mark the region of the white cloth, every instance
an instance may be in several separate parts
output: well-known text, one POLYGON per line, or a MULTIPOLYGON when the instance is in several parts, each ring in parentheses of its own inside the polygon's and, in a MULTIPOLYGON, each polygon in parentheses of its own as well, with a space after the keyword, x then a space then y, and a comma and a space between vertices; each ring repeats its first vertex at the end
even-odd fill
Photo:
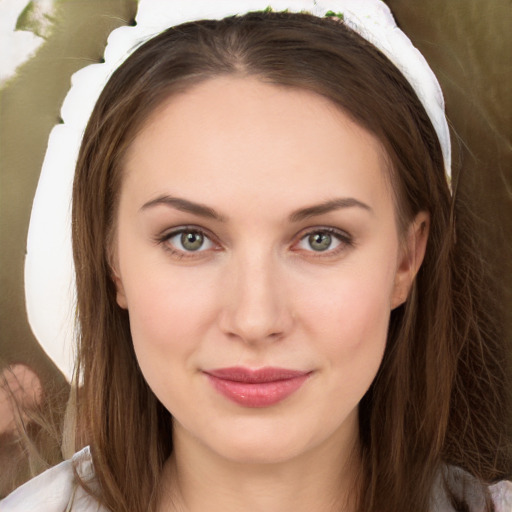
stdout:
MULTIPOLYGON (((87 446, 70 459, 48 470, 20 487, 0 502, 0 512, 108 512, 105 508, 99 505, 97 501, 76 484, 73 469, 75 465, 77 473, 85 480, 93 481, 94 473, 90 451, 87 446)), ((512 481, 502 481, 489 488, 495 507, 495 512, 512 512, 512 481)), ((454 512, 440 486, 434 492, 432 503, 432 512, 454 512)), ((464 496, 470 501, 471 512, 483 512, 479 497, 469 488, 464 488, 464 496)), ((467 483, 471 478, 455 467, 453 474, 452 483, 463 480, 467 483)))
POLYGON ((51 133, 33 205, 28 235, 25 265, 25 297, 29 323, 42 348, 71 382, 75 358, 75 287, 71 241, 70 201, 75 166, 82 135, 95 103, 109 77, 134 49, 154 35, 171 26, 198 19, 219 19, 226 16, 271 7, 277 11, 287 9, 293 12, 304 10, 322 18, 329 10, 343 14, 345 22, 378 48, 398 67, 411 84, 425 107, 438 135, 443 151, 446 174, 450 175, 451 153, 449 129, 445 115, 442 92, 434 74, 421 54, 396 24, 389 7, 379 0, 139 0, 135 26, 120 26, 109 35, 103 63, 91 64, 75 73, 71 80, 72 86, 62 106, 61 117, 64 122, 54 127, 51 133))
MULTIPOLYGON (((466 472, 459 468, 450 466, 446 474, 447 482, 452 492, 460 499, 464 501, 468 504, 470 512, 483 512, 485 508, 485 499, 481 487, 476 479, 466 472)), ((494 504, 494 512, 512 512, 512 482, 508 481, 502 481, 489 487, 490 496, 494 504)), ((442 477, 440 472, 431 500, 431 512, 453 512, 453 508, 450 504, 450 500, 446 494, 442 477)))
POLYGON ((94 471, 90 451, 87 447, 75 454, 72 458, 49 469, 21 486, 0 502, 0 512, 108 512, 105 508, 99 505, 95 499, 84 491, 82 487, 77 484, 73 470, 73 466, 84 481, 90 482, 94 480, 94 471))

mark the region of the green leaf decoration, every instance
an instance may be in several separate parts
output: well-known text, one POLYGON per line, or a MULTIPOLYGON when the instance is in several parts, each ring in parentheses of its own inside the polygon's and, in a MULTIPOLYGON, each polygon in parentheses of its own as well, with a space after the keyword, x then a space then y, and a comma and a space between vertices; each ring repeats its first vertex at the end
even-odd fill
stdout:
POLYGON ((326 17, 330 17, 337 18, 342 21, 344 20, 344 15, 341 11, 337 13, 331 10, 330 10, 326 12, 324 16, 326 17))
MULTIPOLYGON (((267 13, 277 12, 270 6, 267 6, 262 12, 267 13)), ((281 10, 278 12, 286 13, 290 12, 288 8, 287 9, 281 10)))

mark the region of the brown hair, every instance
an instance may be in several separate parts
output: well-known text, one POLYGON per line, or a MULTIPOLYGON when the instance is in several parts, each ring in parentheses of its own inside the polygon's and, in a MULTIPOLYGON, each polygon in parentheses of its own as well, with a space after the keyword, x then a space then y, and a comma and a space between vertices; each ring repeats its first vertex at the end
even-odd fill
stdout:
POLYGON ((434 482, 444 464, 457 464, 485 483, 504 476, 511 466, 506 436, 504 348, 484 304, 486 299, 481 262, 462 223, 467 217, 462 202, 451 196, 445 177, 440 146, 428 116, 408 82, 387 58, 340 22, 301 14, 264 12, 216 21, 191 22, 168 30, 141 46, 114 74, 100 96, 86 130, 78 161, 73 194, 73 246, 76 270, 80 377, 85 385, 79 399, 78 416, 85 422, 103 503, 115 511, 145 511, 155 506, 158 475, 172 450, 171 416, 149 389, 136 363, 126 311, 118 307, 109 264, 125 152, 145 121, 166 98, 210 78, 228 74, 255 76, 268 83, 310 90, 329 99, 362 126, 378 137, 387 152, 400 226, 405 227, 419 211, 428 211, 432 220, 425 259, 406 304, 392 311, 387 347, 379 373, 360 405, 360 427, 363 467, 359 509, 366 512, 427 511, 434 482))

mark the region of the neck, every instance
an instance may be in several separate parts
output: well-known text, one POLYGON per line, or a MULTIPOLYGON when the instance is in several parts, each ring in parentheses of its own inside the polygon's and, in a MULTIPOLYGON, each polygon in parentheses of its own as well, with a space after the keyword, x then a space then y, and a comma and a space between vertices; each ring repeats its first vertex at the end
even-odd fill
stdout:
POLYGON ((314 510, 318 512, 352 512, 356 509, 357 477, 360 469, 357 430, 351 429, 351 436, 346 432, 338 432, 319 446, 288 460, 268 462, 239 461, 226 459, 192 437, 177 424, 174 429, 174 452, 165 465, 161 481, 161 496, 159 512, 237 512, 244 510, 255 512, 302 512, 314 510))

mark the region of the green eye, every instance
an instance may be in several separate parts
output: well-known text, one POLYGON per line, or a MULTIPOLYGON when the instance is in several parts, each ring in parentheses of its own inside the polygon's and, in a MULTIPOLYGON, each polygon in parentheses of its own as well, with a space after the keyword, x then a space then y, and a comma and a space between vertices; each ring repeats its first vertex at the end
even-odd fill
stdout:
POLYGON ((193 228, 181 228, 164 236, 160 241, 171 250, 181 254, 192 253, 201 253, 215 248, 215 244, 202 230, 193 228))
POLYGON ((353 245, 352 237, 347 233, 337 229, 327 227, 319 229, 312 230, 302 236, 299 241, 294 247, 303 251, 311 253, 324 253, 325 256, 329 255, 333 256, 343 250, 343 249, 353 245))
POLYGON ((187 232, 182 232, 180 237, 180 241, 183 248, 187 251, 196 251, 200 249, 203 245, 204 241, 204 237, 201 233, 194 231, 189 231, 187 232))
POLYGON ((200 228, 193 226, 183 226, 162 236, 159 241, 167 250, 181 258, 188 256, 200 255, 203 253, 217 249, 218 245, 200 228))
POLYGON ((315 251, 319 252, 328 250, 332 243, 332 237, 329 233, 318 232, 317 233, 313 233, 308 236, 308 243, 311 248, 315 251))

